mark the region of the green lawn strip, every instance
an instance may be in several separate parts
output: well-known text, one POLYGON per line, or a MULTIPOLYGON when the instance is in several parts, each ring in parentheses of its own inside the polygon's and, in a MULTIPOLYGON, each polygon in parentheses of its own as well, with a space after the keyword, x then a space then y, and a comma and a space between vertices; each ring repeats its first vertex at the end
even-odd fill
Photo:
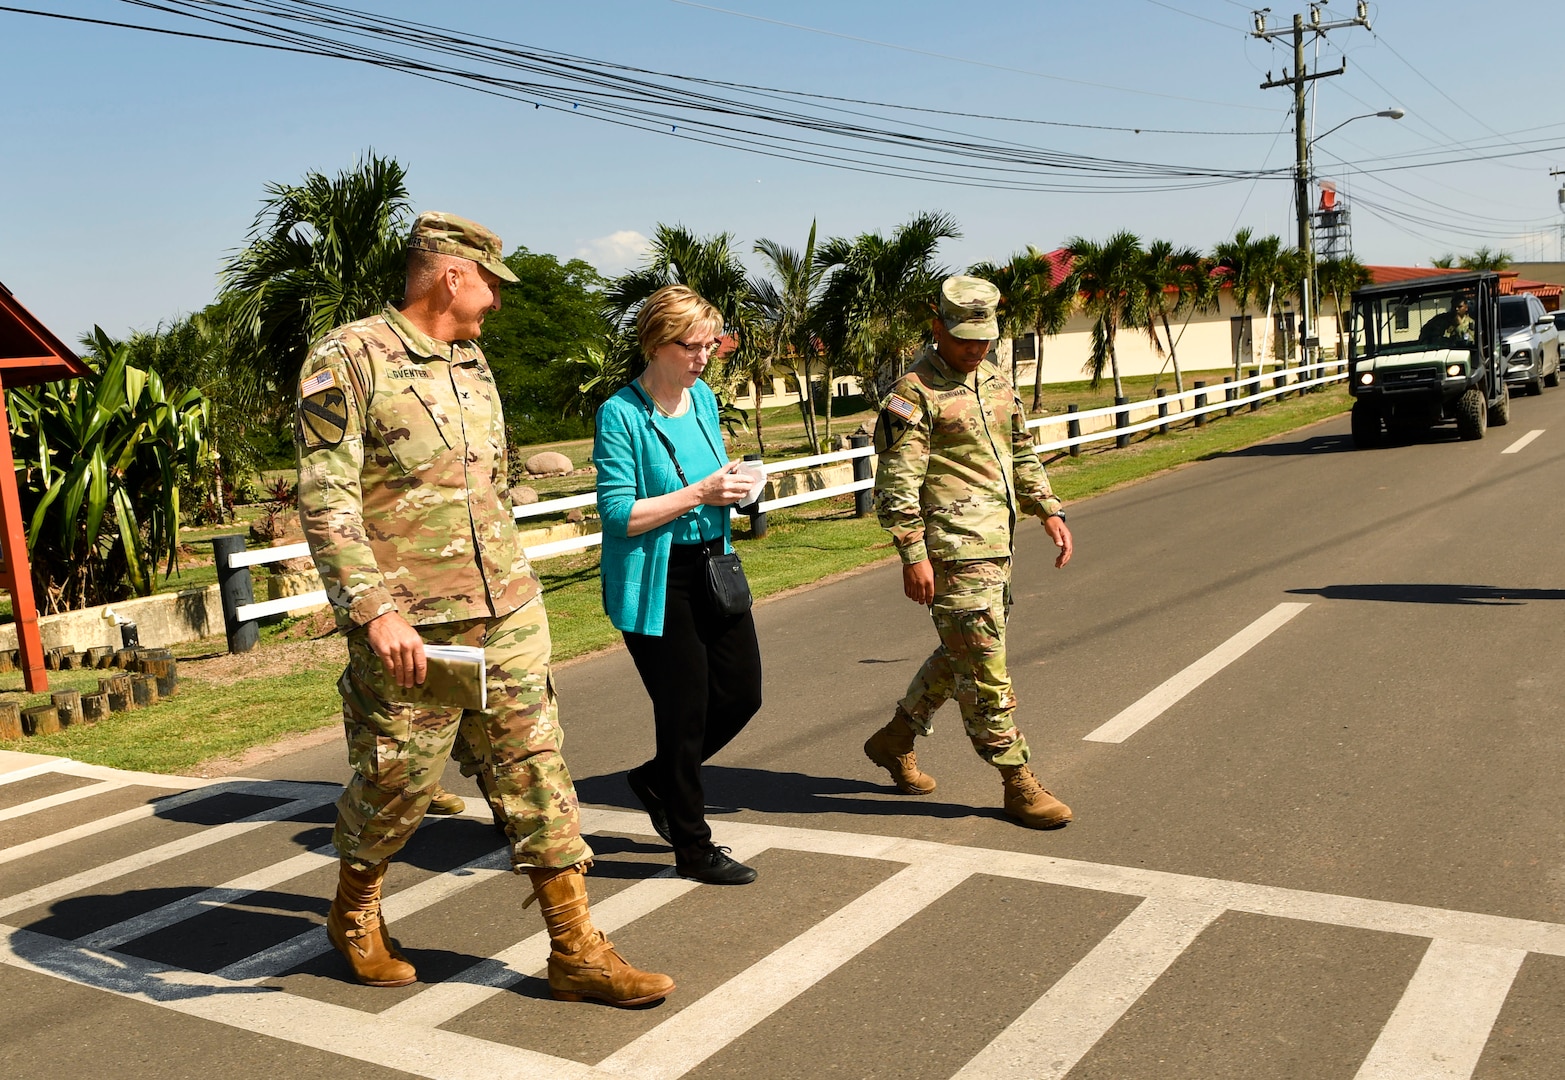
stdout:
MULTIPOLYGON (((340 670, 336 665, 280 676, 249 678, 223 687, 185 678, 176 696, 149 708, 118 714, 96 724, 2 746, 60 755, 98 764, 154 772, 179 772, 209 758, 230 756, 295 732, 310 730, 337 721, 339 705, 334 685, 340 670)), ((1351 399, 1338 387, 1323 393, 1297 396, 1257 412, 1217 418, 1201 429, 1186 421, 1167 436, 1139 435, 1125 450, 1112 450, 1112 443, 1090 444, 1078 458, 1060 454, 1047 464, 1054 487, 1070 503, 1191 461, 1227 453, 1346 411, 1351 399)), ((853 498, 846 496, 772 512, 765 538, 750 539, 744 522, 736 523, 735 536, 754 594, 761 598, 895 556, 888 539, 873 518, 853 518, 853 498)), ((544 585, 557 663, 617 644, 620 638, 601 609, 597 549, 549 559, 536 564, 544 585)), ((96 689, 100 671, 50 672, 51 689, 96 689)), ((0 699, 36 704, 48 699, 23 694, 19 672, 0 676, 0 699)), ((224 647, 221 638, 178 646, 176 654, 195 655, 224 647)), ((260 648, 286 634, 292 620, 263 628, 260 648)))
MULTIPOLYGON (((153 706, 114 714, 95 724, 74 726, 57 734, 33 737, 7 747, 31 752, 63 756, 103 766, 159 773, 179 773, 211 758, 229 756, 291 734, 314 729, 337 719, 341 705, 334 687, 340 668, 323 668, 279 676, 248 679, 220 686, 189 679, 182 680, 176 695, 153 706)), ((65 689, 65 676, 73 673, 51 673, 51 684, 65 689)))

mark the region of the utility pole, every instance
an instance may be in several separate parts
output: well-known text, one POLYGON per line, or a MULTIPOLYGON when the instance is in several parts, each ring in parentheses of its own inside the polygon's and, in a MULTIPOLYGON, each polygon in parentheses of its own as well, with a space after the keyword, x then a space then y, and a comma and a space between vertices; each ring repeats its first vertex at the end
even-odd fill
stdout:
POLYGON ((1312 226, 1310 143, 1306 109, 1306 93, 1309 82, 1342 74, 1346 71, 1346 58, 1335 70, 1307 72, 1305 58, 1305 31, 1318 35, 1333 29, 1355 26, 1369 27, 1367 0, 1358 0, 1356 18, 1323 23, 1319 4, 1311 4, 1309 24, 1299 13, 1293 16, 1291 29, 1268 30, 1265 22, 1270 8, 1254 11, 1255 29, 1251 35, 1266 41, 1291 35, 1294 47, 1294 64, 1292 76, 1285 70, 1281 79, 1269 79, 1259 87, 1265 89, 1288 86, 1294 89, 1296 159, 1295 188, 1299 248, 1305 259, 1305 271, 1300 294, 1300 340, 1301 362, 1308 368, 1313 359, 1313 349, 1319 344, 1312 293, 1315 265, 1312 226))
MULTIPOLYGON (((1565 263, 1565 220, 1559 225, 1559 256, 1561 261, 1565 263)), ((1565 214, 1565 186, 1561 186, 1558 193, 1558 202, 1561 212, 1565 214)), ((1565 170, 1551 169, 1549 175, 1554 178, 1565 177, 1565 170)))

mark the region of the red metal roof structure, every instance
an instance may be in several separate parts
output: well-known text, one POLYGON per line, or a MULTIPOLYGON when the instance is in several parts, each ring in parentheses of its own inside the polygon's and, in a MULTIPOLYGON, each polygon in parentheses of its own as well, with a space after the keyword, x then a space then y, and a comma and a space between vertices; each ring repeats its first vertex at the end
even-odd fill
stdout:
MULTIPOLYGON (((20 661, 27 690, 37 693, 47 689, 41 642, 12 449, 4 396, 0 391, 0 461, 13 461, 13 468, 0 468, 0 586, 11 594, 20 661)), ((89 367, 41 323, 0 282, 0 390, 80 377, 89 373, 89 367)))

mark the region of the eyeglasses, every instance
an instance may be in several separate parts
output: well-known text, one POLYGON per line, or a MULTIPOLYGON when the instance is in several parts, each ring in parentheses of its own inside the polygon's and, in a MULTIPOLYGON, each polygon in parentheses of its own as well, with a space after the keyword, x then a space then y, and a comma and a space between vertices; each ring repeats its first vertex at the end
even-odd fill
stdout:
POLYGON ((703 352, 710 355, 719 349, 722 340, 718 339, 705 343, 689 343, 675 339, 672 343, 679 346, 689 352, 703 352))

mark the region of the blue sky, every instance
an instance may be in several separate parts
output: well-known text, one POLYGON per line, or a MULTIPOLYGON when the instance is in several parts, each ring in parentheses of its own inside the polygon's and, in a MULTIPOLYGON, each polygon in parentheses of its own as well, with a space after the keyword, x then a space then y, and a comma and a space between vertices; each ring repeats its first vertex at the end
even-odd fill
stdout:
MULTIPOLYGON (((745 252, 759 236, 801 247, 813 218, 824 236, 890 229, 923 209, 954 214, 965 234, 942 249, 953 266, 1125 229, 1207 249, 1240 227, 1294 236, 1290 182, 1248 180, 1200 190, 1138 193, 992 191, 839 171, 636 131, 356 64, 0 12, 0 84, 5 100, 0 198, 0 280, 68 342, 98 323, 112 334, 154 327, 211 301, 222 261, 241 245, 269 182, 295 182, 311 169, 335 174, 371 149, 405 164, 416 207, 449 210, 484 221, 513 246, 588 259, 608 274, 624 270, 660 221, 734 235, 745 252)), ((970 7, 930 2, 599 0, 454 0, 424 6, 392 1, 374 9, 492 38, 660 71, 931 108, 1076 124, 1202 132, 1177 135, 1014 124, 952 117, 904 117, 1077 154, 1246 169, 1292 164, 1291 93, 1257 85, 1291 65, 1291 48, 1250 38, 1250 6, 1235 0, 1096 0, 1095 4, 1002 0, 970 7)), ((1433 0, 1391 0, 1370 6, 1371 27, 1333 30, 1320 51, 1321 69, 1347 58, 1348 74, 1315 83, 1314 132, 1394 104, 1408 110, 1405 120, 1361 119, 1316 143, 1316 173, 1343 181, 1354 209, 1354 250, 1363 262, 1414 264, 1488 244, 1524 258, 1557 258, 1560 182, 1548 170, 1565 166, 1565 136, 1557 2, 1516 0, 1484 18, 1488 6, 1433 0), (1486 161, 1364 174, 1438 149, 1437 159, 1513 155, 1486 161)), ((91 18, 199 28, 117 0, 34 0, 23 6, 91 18)), ((1272 27, 1309 8, 1273 4, 1272 27)), ((1351 18, 1349 3, 1324 8, 1326 19, 1351 18)))

